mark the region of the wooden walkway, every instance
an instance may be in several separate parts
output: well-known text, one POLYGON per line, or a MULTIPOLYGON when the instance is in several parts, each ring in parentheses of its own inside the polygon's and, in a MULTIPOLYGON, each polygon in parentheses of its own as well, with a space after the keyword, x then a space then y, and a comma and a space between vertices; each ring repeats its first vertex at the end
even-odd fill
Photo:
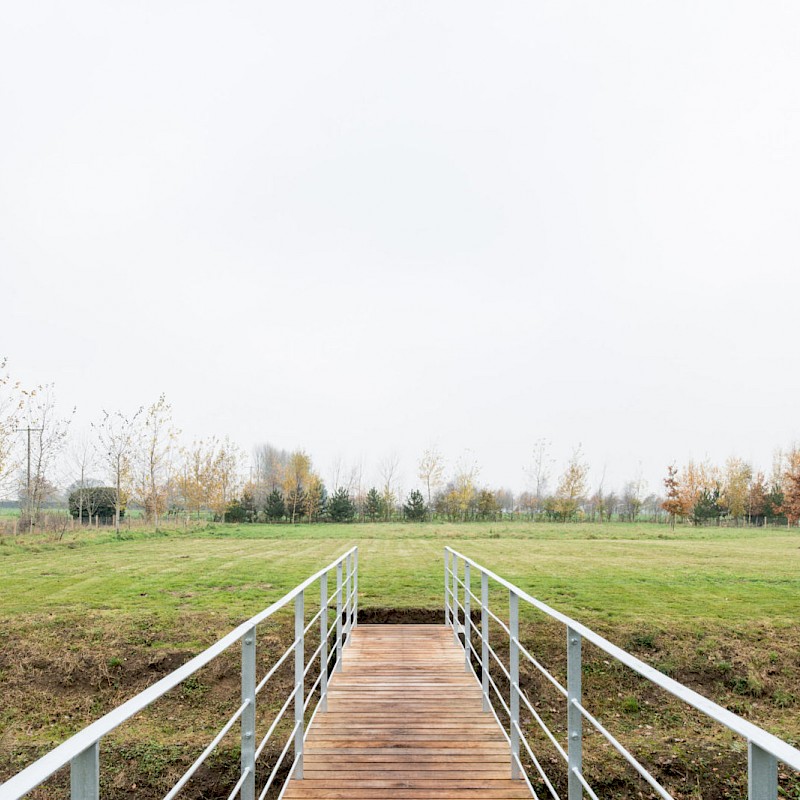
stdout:
POLYGON ((290 780, 284 796, 288 800, 310 799, 355 800, 509 800, 531 796, 523 781, 511 781, 509 748, 490 712, 482 712, 481 691, 472 674, 465 672, 463 650, 455 646, 451 629, 434 625, 359 625, 354 629, 350 646, 344 650, 343 671, 330 679, 328 713, 319 712, 306 738, 303 780, 290 780))

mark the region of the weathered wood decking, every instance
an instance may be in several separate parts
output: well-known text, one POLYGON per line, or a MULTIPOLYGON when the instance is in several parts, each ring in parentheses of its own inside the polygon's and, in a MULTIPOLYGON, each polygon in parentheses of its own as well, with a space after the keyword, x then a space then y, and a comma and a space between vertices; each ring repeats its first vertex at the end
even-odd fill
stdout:
POLYGON ((465 672, 463 651, 454 645, 452 631, 443 625, 358 625, 343 658, 343 670, 330 680, 328 711, 317 715, 306 739, 303 780, 291 780, 284 795, 287 800, 447 800, 451 798, 501 800, 531 797, 523 781, 511 781, 508 746, 490 712, 483 712, 480 688, 471 674, 465 672))

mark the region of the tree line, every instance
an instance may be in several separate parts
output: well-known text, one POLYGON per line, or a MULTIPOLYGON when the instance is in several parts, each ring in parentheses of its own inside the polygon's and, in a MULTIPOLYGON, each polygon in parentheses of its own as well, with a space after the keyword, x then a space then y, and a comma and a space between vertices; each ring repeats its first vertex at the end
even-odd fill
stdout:
POLYGON ((84 434, 73 432, 74 410, 59 414, 53 385, 25 388, 12 379, 5 360, 0 360, 0 489, 19 498, 22 525, 34 529, 45 508, 66 491, 71 516, 82 523, 113 522, 118 529, 128 507, 135 505, 156 528, 165 518, 274 523, 427 520, 467 521, 518 518, 555 521, 648 521, 695 524, 797 524, 800 519, 800 450, 796 447, 777 455, 770 476, 733 457, 720 468, 708 462, 669 466, 662 493, 649 491, 641 475, 626 482, 620 491, 607 490, 603 474, 590 489, 589 469, 580 447, 576 448, 557 476, 547 439, 536 440, 527 471, 529 489, 519 493, 482 483, 478 464, 466 455, 449 466, 436 447, 425 450, 415 464, 415 486, 409 491, 402 490, 398 457, 390 456, 379 462, 368 480, 360 463, 349 467, 337 460, 325 480, 309 454, 301 449, 285 450, 266 443, 255 447, 249 457, 229 437, 197 439, 187 443, 174 423, 172 407, 164 395, 130 413, 104 410, 84 434))
POLYGON ((762 525, 772 522, 796 525, 800 520, 800 448, 796 446, 785 452, 776 453, 771 473, 768 477, 763 471, 756 471, 742 459, 731 457, 721 468, 709 462, 698 463, 690 461, 681 470, 675 465, 669 465, 664 481, 665 497, 661 507, 668 513, 673 527, 677 520, 688 521, 695 525, 718 523, 723 519, 762 525))

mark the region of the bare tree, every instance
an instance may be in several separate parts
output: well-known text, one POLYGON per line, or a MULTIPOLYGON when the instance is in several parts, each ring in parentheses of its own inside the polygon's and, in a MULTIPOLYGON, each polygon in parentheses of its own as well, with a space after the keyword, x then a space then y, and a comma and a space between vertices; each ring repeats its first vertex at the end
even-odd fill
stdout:
POLYGON ((169 486, 172 475, 172 453, 178 433, 172 422, 172 406, 166 400, 165 395, 161 394, 158 399, 145 412, 141 420, 141 429, 136 437, 138 448, 134 461, 135 487, 137 497, 144 507, 147 518, 158 528, 160 516, 166 511, 169 486))
POLYGON ((444 477, 445 465, 444 458, 438 451, 436 447, 430 447, 424 451, 423 455, 418 464, 418 476, 425 486, 427 490, 428 506, 430 509, 432 501, 432 491, 442 485, 444 477))
POLYGON ((382 484, 382 492, 385 508, 386 519, 390 520, 395 507, 397 496, 397 484, 399 465, 399 456, 395 453, 391 453, 382 460, 379 465, 379 472, 382 484))
POLYGON ((124 494, 131 488, 133 459, 137 449, 138 428, 137 423, 144 409, 140 407, 132 416, 125 416, 120 410, 110 413, 104 410, 101 421, 93 426, 97 436, 97 452, 99 460, 107 470, 115 486, 115 530, 119 535, 121 510, 124 494))
POLYGON ((97 454, 91 439, 85 431, 72 439, 72 443, 68 456, 68 467, 70 474, 74 479, 71 485, 73 490, 78 492, 78 523, 82 524, 85 511, 89 519, 89 524, 95 509, 89 510, 89 495, 93 494, 92 506, 97 505, 96 493, 86 492, 98 483, 90 476, 96 465, 97 454))
POLYGON ((213 463, 213 472, 214 480, 211 506, 220 520, 224 521, 228 505, 241 487, 242 479, 243 454, 240 448, 226 436, 215 448, 213 463))
POLYGON ((15 434, 18 424, 18 419, 22 406, 23 398, 19 383, 14 381, 7 370, 7 358, 0 358, 0 490, 6 487, 8 480, 18 467, 18 460, 15 456, 15 434))
POLYGON ((531 463, 526 471, 532 484, 533 496, 536 512, 540 509, 547 490, 552 466, 554 462, 549 453, 550 442, 545 438, 538 438, 534 444, 531 463))
POLYGON ((255 504, 259 508, 263 508, 266 502, 267 497, 273 490, 282 488, 285 481, 285 475, 289 459, 289 452, 267 443, 262 443, 252 448, 251 461, 252 466, 251 479, 255 504))
POLYGON ((23 500, 23 515, 32 531, 41 511, 42 504, 54 495, 56 488, 52 473, 56 460, 62 451, 65 445, 74 409, 68 417, 61 418, 57 416, 54 389, 51 384, 26 394, 21 416, 29 433, 28 468, 21 482, 25 489, 19 493, 23 500))

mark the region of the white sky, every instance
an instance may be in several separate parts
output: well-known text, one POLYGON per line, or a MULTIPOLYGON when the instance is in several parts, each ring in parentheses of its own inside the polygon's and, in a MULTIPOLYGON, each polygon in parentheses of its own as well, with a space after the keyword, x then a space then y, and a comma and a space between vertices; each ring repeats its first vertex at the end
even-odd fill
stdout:
POLYGON ((409 487, 421 449, 436 441, 452 462, 468 447, 482 467, 483 480, 521 489, 534 440, 547 436, 559 463, 581 441, 596 480, 606 464, 607 483, 620 484, 641 468, 655 491, 669 461, 739 454, 768 467, 773 449, 800 437, 798 348, 800 265, 800 5, 796 2, 421 2, 120 2, 7 2, 0 6, 0 346, 15 374, 30 383, 54 381, 64 409, 77 403, 80 426, 107 409, 132 409, 166 392, 187 435, 229 434, 246 449, 258 441, 309 449, 324 474, 334 457, 363 458, 368 472, 390 451, 399 454, 409 487))

